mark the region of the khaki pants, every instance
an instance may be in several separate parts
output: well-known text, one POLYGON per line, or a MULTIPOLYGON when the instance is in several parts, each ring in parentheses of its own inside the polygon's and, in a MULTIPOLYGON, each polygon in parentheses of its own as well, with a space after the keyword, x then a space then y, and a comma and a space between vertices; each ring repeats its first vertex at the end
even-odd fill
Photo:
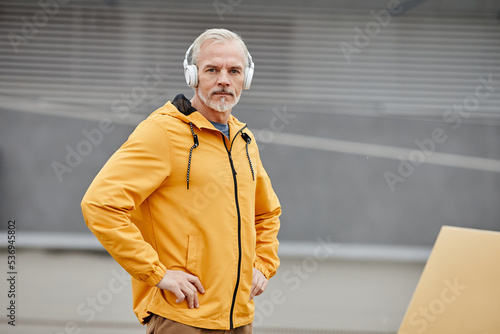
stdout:
POLYGON ((253 334, 253 323, 247 325, 230 330, 220 330, 204 329, 193 327, 176 322, 170 320, 154 314, 153 314, 147 325, 147 330, 146 334, 220 334, 226 333, 237 334, 253 334))

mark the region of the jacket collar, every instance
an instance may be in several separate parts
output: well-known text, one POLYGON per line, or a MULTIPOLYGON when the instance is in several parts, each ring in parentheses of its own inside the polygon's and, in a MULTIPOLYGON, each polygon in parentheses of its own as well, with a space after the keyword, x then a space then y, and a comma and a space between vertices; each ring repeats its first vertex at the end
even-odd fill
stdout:
MULTIPOLYGON (((215 127, 199 112, 193 107, 188 99, 182 94, 178 94, 172 101, 168 101, 165 105, 154 112, 151 115, 161 114, 168 115, 181 120, 188 124, 191 123, 199 129, 207 128, 208 129, 215 129, 215 127)), ((231 114, 228 121, 232 133, 235 129, 235 133, 246 126, 246 124, 241 122, 231 114)))
MULTIPOLYGON (((193 152, 200 144, 198 137, 193 128, 195 126, 200 130, 204 128, 218 131, 210 121, 209 121, 191 105, 190 101, 186 99, 184 95, 178 94, 172 102, 168 102, 162 107, 151 114, 150 117, 157 114, 170 116, 181 120, 189 125, 193 140, 193 144, 189 151, 188 165, 186 177, 186 186, 189 191, 191 163, 193 152)), ((241 136, 246 143, 246 152, 252 175, 253 180, 255 180, 254 170, 248 149, 251 139, 249 135, 243 132, 247 125, 237 120, 234 116, 230 115, 228 122, 230 130, 231 140, 222 135, 227 151, 231 151, 233 143, 237 136, 241 136)))

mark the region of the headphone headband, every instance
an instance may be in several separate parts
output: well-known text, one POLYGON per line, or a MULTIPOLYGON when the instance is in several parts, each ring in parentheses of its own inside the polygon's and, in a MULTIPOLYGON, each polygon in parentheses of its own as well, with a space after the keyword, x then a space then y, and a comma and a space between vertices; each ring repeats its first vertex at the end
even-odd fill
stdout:
MULTIPOLYGON (((184 71, 186 82, 189 87, 197 87, 198 83, 198 69, 196 65, 188 63, 188 58, 191 51, 194 45, 194 43, 190 45, 190 46, 186 52, 184 61, 183 62, 184 71)), ((255 66, 251 55, 247 50, 248 59, 250 64, 246 64, 245 72, 244 77, 243 89, 249 89, 251 85, 252 80, 255 66)))

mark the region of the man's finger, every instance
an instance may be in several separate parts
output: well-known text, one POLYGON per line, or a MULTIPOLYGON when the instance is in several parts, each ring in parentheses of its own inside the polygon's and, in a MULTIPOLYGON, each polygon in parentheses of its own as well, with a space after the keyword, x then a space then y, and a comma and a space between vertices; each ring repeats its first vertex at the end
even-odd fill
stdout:
POLYGON ((176 303, 181 303, 185 298, 185 294, 181 291, 182 290, 178 288, 176 289, 175 289, 174 293, 177 298, 176 301, 176 303))
POLYGON ((195 286, 197 290, 201 292, 201 293, 205 293, 205 290, 201 283, 201 282, 198 277, 191 275, 187 275, 187 280, 195 286))
POLYGON ((259 292, 260 286, 259 288, 258 282, 253 282, 250 296, 250 301, 255 295, 256 297, 258 290, 259 292))
POLYGON ((188 307, 191 309, 197 305, 198 304, 197 297, 197 291, 195 287, 190 283, 186 282, 183 287, 183 291, 188 303, 188 307))
POLYGON ((255 291, 254 293, 255 288, 253 288, 250 294, 250 296, 249 300, 252 300, 255 295, 255 291))
POLYGON ((205 293, 205 291, 200 281, 196 276, 188 274, 186 274, 186 279, 188 282, 188 284, 192 290, 193 294, 193 302, 192 306, 196 307, 194 308, 199 308, 199 303, 197 294, 199 290, 201 293, 205 293))
POLYGON ((257 296, 263 293, 265 290, 267 286, 268 281, 267 280, 263 280, 262 283, 259 288, 255 295, 257 296))
POLYGON ((264 275, 257 269, 254 268, 253 275, 251 292, 249 301, 250 299, 251 301, 254 296, 257 296, 263 293, 267 286, 268 281, 264 275))

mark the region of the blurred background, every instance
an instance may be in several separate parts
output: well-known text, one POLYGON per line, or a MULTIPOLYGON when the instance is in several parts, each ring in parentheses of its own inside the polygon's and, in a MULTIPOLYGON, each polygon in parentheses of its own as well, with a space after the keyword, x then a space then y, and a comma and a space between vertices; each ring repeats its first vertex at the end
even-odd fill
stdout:
MULTIPOLYGON (((187 48, 203 30, 217 26, 240 32, 256 64, 251 90, 245 91, 233 114, 250 127, 259 142, 262 159, 283 207, 280 254, 283 266, 257 302, 255 333, 396 333, 439 230, 443 224, 500 231, 500 2, 492 0, 288 1, 233 0, 195 1, 69 0, 1 1, 0 8, 0 207, 3 272, 7 273, 7 221, 16 220, 17 271, 17 327, 8 326, 6 316, 0 325, 1 333, 145 333, 132 314, 130 286, 125 274, 106 253, 87 228, 81 214, 80 201, 95 175, 141 120, 180 92, 191 98, 194 92, 185 85, 182 63, 187 48), (119 281, 120 291, 109 287, 119 281)), ((7 304, 7 281, 1 280, 2 310, 7 304)))

